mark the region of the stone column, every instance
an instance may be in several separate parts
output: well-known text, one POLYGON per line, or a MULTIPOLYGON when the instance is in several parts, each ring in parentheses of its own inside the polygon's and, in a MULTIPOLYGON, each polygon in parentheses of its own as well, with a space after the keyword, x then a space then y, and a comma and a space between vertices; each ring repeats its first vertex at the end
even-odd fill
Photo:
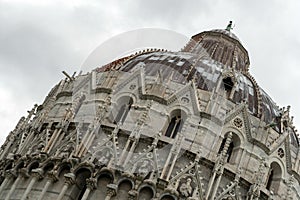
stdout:
POLYGON ((47 177, 47 181, 38 199, 38 200, 42 200, 50 185, 58 180, 58 177, 54 174, 56 173, 52 171, 50 172, 49 172, 47 177))
POLYGON ((260 196, 260 194, 261 186, 262 186, 265 173, 266 166, 265 159, 266 158, 262 158, 259 166, 257 171, 255 173, 254 179, 254 183, 251 185, 249 190, 247 194, 247 200, 258 200, 260 196))
POLYGON ((227 158, 227 152, 230 144, 232 140, 232 132, 229 132, 229 133, 225 141, 225 143, 221 153, 218 157, 213 170, 213 174, 209 181, 208 187, 206 195, 206 199, 214 199, 218 188, 223 174, 225 162, 227 158), (215 180, 217 175, 219 175, 218 176, 217 180, 215 180), (210 197, 211 190, 212 192, 211 196, 210 197))
POLYGON ((43 176, 43 170, 40 168, 36 169, 33 169, 32 171, 33 177, 30 182, 28 186, 27 187, 27 188, 22 197, 21 200, 23 200, 27 199, 27 197, 36 181, 42 178, 43 176))
POLYGON ((21 179, 21 178, 20 174, 14 182, 12 186, 5 199, 5 200, 9 200, 15 189, 21 179))
POLYGON ((130 137, 129 137, 125 145, 125 147, 124 147, 119 159, 118 165, 122 166, 120 165, 122 165, 124 160, 125 160, 125 156, 127 152, 127 150, 132 142, 132 138, 130 137))
POLYGON ((56 135, 58 131, 58 130, 56 127, 55 129, 49 140, 49 141, 44 148, 43 152, 48 153, 49 153, 49 150, 52 145, 54 138, 56 135))
POLYGON ((4 191, 5 186, 9 185, 13 178, 15 178, 17 176, 13 171, 9 170, 10 171, 5 172, 5 178, 0 187, 0 194, 1 196, 3 189, 4 191))
POLYGON ((5 200, 9 200, 11 196, 15 190, 17 186, 19 183, 19 182, 23 177, 28 178, 29 176, 28 172, 26 168, 22 168, 18 170, 20 171, 19 172, 17 178, 14 182, 12 186, 11 187, 11 188, 6 197, 5 200))
MULTIPOLYGON (((184 139, 183 135, 179 132, 176 138, 176 140, 174 144, 173 144, 170 152, 166 162, 164 165, 161 175, 160 179, 164 179, 168 181, 170 177, 176 162, 178 156, 181 149, 182 142, 184 139), (172 165, 169 167, 170 163, 172 165)), ((183 127, 182 130, 183 133, 185 131, 185 127, 183 127)))
POLYGON ((97 180, 94 178, 90 178, 86 180, 87 189, 86 190, 82 198, 80 199, 83 200, 87 200, 90 193, 90 192, 96 188, 97 188, 97 180))
POLYGON ((70 186, 74 184, 75 184, 75 174, 71 173, 68 173, 64 175, 66 180, 65 179, 65 183, 57 199, 58 200, 62 200, 62 199, 64 196, 66 192, 69 187, 70 186))
POLYGON ((105 200, 110 200, 113 196, 117 194, 117 187, 119 187, 115 184, 111 184, 107 185, 107 194, 105 200))
POLYGON ((138 195, 138 192, 135 190, 130 190, 128 193, 129 197, 128 195, 128 200, 136 200, 138 195))
POLYGON ((0 193, 1 195, 2 191, 7 184, 9 183, 10 179, 11 178, 6 177, 2 183, 0 187, 0 193))

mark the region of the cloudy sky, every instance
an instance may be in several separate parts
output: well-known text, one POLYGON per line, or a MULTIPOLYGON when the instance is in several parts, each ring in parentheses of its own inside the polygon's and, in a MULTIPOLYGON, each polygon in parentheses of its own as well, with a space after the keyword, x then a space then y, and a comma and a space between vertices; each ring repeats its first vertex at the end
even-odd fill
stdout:
POLYGON ((249 53, 251 65, 251 72, 259 84, 273 99, 280 107, 292 105, 292 113, 295 117, 294 123, 299 130, 300 126, 300 21, 300 0, 271 1, 254 0, 250 1, 230 0, 192 0, 188 1, 176 0, 153 0, 149 1, 135 0, 120 1, 84 0, 63 1, 53 0, 49 1, 39 0, 0 0, 0 139, 1 144, 4 140, 7 134, 13 129, 20 117, 26 115, 28 110, 32 108, 35 103, 41 103, 48 92, 58 81, 64 77, 60 71, 64 70, 71 74, 75 71, 80 71, 83 62, 93 50, 111 37, 127 31, 144 28, 154 28, 171 30, 189 37, 202 31, 219 28, 225 28, 229 20, 233 20, 235 25, 233 32, 238 36, 249 53))

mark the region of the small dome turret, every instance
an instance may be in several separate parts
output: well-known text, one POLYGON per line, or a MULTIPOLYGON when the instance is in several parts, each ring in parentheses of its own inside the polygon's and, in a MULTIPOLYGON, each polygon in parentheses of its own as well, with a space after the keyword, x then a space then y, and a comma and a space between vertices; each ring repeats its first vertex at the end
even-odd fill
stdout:
POLYGON ((183 50, 185 52, 189 52, 208 56, 212 59, 222 64, 227 68, 231 68, 238 71, 243 71, 245 72, 249 70, 250 61, 247 50, 243 46, 237 36, 230 31, 232 29, 230 23, 226 29, 216 29, 209 31, 205 31, 198 34, 194 35, 186 46, 183 50))

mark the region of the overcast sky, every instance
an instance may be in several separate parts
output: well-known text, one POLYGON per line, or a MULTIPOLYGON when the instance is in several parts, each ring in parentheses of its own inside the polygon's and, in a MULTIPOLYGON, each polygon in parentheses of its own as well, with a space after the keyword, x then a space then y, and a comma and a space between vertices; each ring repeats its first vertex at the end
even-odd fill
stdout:
POLYGON ((188 1, 176 0, 132 0, 122 1, 112 0, 108 1, 94 0, 52 1, 34 0, 0 0, 0 139, 0 143, 4 142, 5 137, 15 126, 19 118, 27 114, 27 110, 31 109, 35 103, 40 104, 53 86, 65 76, 60 72, 64 70, 71 74, 75 71, 79 71, 83 62, 95 48, 113 36, 124 32, 142 28, 156 28, 172 30, 189 37, 202 31, 220 28, 225 28, 229 20, 233 20, 235 25, 233 32, 237 35, 249 53, 251 65, 250 70, 258 83, 272 98, 280 107, 291 105, 292 113, 295 117, 294 123, 299 130, 300 126, 300 20, 300 0, 270 1, 254 0, 250 1, 232 0, 192 0, 188 1))

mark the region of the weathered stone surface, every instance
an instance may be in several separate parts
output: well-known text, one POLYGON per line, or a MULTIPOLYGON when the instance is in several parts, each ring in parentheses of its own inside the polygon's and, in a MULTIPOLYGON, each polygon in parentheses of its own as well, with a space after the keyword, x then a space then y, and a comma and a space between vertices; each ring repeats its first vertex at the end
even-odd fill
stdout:
POLYGON ((246 51, 236 36, 225 30, 212 30, 195 35, 182 52, 167 52, 159 50, 148 50, 113 62, 86 74, 77 76, 62 81, 52 89, 41 106, 35 105, 27 117, 22 118, 1 148, 0 157, 0 170, 1 176, 0 199, 18 199, 25 198, 24 193, 31 183, 32 188, 28 192, 28 199, 79 199, 177 199, 298 199, 300 190, 299 143, 289 113, 289 108, 279 109, 257 84, 248 71, 250 62, 246 51))

